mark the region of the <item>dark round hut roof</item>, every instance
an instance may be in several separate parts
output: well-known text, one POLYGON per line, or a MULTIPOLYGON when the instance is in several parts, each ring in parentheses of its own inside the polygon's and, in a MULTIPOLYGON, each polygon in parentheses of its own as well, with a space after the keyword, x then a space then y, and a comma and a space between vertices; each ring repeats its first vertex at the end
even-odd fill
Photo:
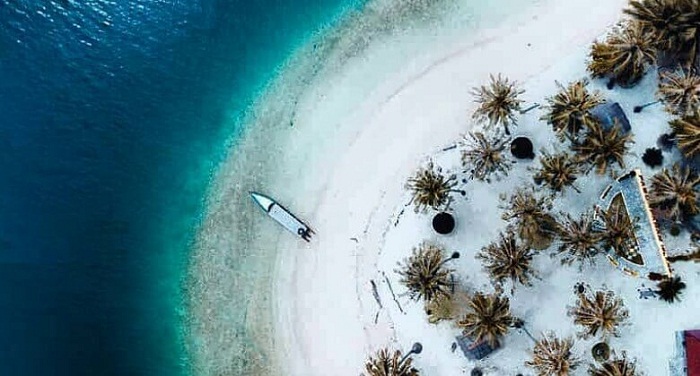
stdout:
POLYGON ((663 165, 663 155, 661 150, 657 148, 647 148, 644 153, 642 159, 645 164, 650 167, 654 168, 663 165))
POLYGON ((520 159, 534 159, 533 145, 531 141, 526 137, 516 137, 511 143, 511 152, 514 157, 520 159))
POLYGON ((432 222, 433 227, 436 232, 440 234, 448 234, 452 232, 455 226, 455 221, 452 215, 446 212, 442 212, 435 215, 432 222))
POLYGON ((594 359, 598 362, 603 362, 607 360, 610 356, 610 349, 608 344, 604 342, 599 342, 592 347, 592 354, 594 359))

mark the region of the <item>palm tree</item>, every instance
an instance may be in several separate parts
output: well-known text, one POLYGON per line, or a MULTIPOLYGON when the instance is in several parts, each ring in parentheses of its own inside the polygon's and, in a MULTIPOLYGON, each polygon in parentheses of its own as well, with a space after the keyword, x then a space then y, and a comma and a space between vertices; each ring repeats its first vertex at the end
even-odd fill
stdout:
POLYGON ((536 184, 544 183, 551 189, 556 192, 562 192, 564 188, 570 186, 578 191, 573 185, 581 171, 579 163, 566 152, 552 155, 543 152, 540 161, 541 167, 535 173, 533 177, 536 184))
POLYGON ((583 141, 579 144, 573 146, 573 150, 577 153, 577 157, 580 162, 587 162, 596 167, 596 173, 603 175, 613 163, 617 163, 621 168, 625 168, 624 157, 629 147, 629 143, 633 143, 631 134, 623 134, 619 125, 616 120, 614 126, 606 130, 600 123, 596 122, 591 123, 583 141))
POLYGON ((690 73, 681 69, 670 73, 666 72, 662 73, 659 84, 658 93, 659 98, 665 105, 665 109, 670 113, 678 116, 685 117, 695 116, 700 108, 700 76, 694 73, 690 73))
POLYGON ((665 53, 677 57, 688 69, 694 65, 698 47, 698 19, 700 15, 696 0, 631 0, 629 9, 625 9, 625 13, 631 16, 645 28, 649 29, 649 32, 653 37, 658 48, 665 53))
POLYGON ((574 219, 570 214, 566 213, 562 222, 558 229, 559 245, 557 252, 562 255, 561 263, 570 265, 575 261, 579 261, 582 267, 585 262, 593 264, 595 258, 601 251, 598 245, 602 239, 602 234, 593 230, 593 219, 591 213, 583 213, 578 219, 574 219))
POLYGON ((686 158, 692 158, 700 154, 700 113, 699 113, 689 117, 685 117, 671 121, 670 124, 675 134, 675 139, 680 150, 686 158))
POLYGON ((700 213, 699 199, 697 189, 700 184, 700 177, 691 171, 689 167, 683 168, 676 162, 670 171, 665 168, 651 178, 651 185, 649 195, 649 202, 651 207, 661 209, 668 214, 669 219, 676 222, 685 220, 700 213))
POLYGON ((616 357, 607 361, 598 367, 591 365, 588 372, 589 376, 637 376, 635 361, 627 359, 626 355, 624 352, 621 357, 616 357))
POLYGON ((462 153, 462 164, 465 170, 470 170, 473 177, 481 181, 489 182, 492 175, 498 179, 502 176, 506 176, 512 166, 512 162, 508 160, 504 152, 508 145, 508 139, 503 139, 497 136, 488 139, 482 132, 471 132, 469 136, 464 138, 464 143, 467 147, 462 153))
POLYGON ((498 345, 500 337, 504 336, 508 331, 513 319, 510 313, 510 308, 509 299, 495 294, 485 295, 479 291, 469 302, 468 307, 469 311, 457 325, 462 328, 464 335, 468 336, 476 342, 484 340, 488 341, 494 347, 498 345))
POLYGON ((578 294, 578 298, 575 306, 568 308, 568 315, 574 318, 574 323, 584 327, 584 331, 579 334, 581 337, 586 338, 600 334, 605 338, 610 335, 614 336, 618 336, 618 330, 620 326, 624 325, 628 317, 628 311, 625 307, 622 299, 616 297, 612 291, 605 291, 585 292, 578 294))
POLYGON ((488 121, 487 127, 491 127, 495 125, 502 125, 505 131, 506 135, 510 135, 509 125, 517 125, 515 117, 515 112, 520 111, 523 101, 518 97, 525 92, 519 89, 517 82, 512 82, 499 74, 496 79, 492 74, 490 77, 490 82, 488 86, 483 85, 477 88, 474 88, 473 93, 476 98, 475 102, 479 104, 472 117, 479 121, 488 121))
POLYGON ((440 167, 436 169, 431 160, 425 168, 419 168, 413 177, 409 178, 406 187, 412 194, 412 200, 415 212, 426 212, 428 207, 438 210, 449 202, 450 193, 456 191, 452 188, 457 185, 457 179, 455 175, 447 177, 444 176, 440 167))
POLYGON ((636 238, 634 233, 636 225, 628 215, 621 193, 613 198, 610 207, 606 210, 599 209, 597 213, 599 215, 598 219, 602 226, 594 228, 600 237, 600 247, 605 250, 612 250, 621 256, 626 258, 631 261, 635 261, 635 257, 638 257, 635 246, 636 238))
POLYGON ((378 350, 374 358, 371 355, 365 364, 365 371, 367 372, 367 376, 419 376, 419 371, 412 367, 412 357, 403 357, 401 351, 397 350, 391 354, 389 350, 383 347, 382 349, 378 350))
POLYGON ((679 299, 683 289, 685 289, 686 285, 678 275, 674 277, 668 277, 663 279, 657 283, 657 288, 656 292, 659 298, 669 303, 672 303, 679 299))
POLYGON ((526 362, 526 365, 534 368, 538 376, 568 376, 569 372, 577 368, 580 362, 571 352, 574 343, 573 338, 560 339, 552 333, 545 333, 541 339, 536 342, 532 352, 534 358, 530 361, 526 362))
POLYGON ((558 82, 559 92, 554 96, 546 99, 548 103, 543 108, 548 111, 541 119, 547 121, 553 128, 559 138, 564 139, 576 140, 579 132, 595 120, 589 111, 604 101, 598 92, 589 92, 586 87, 587 85, 587 80, 579 80, 570 84, 566 88, 558 82))
POLYGON ((518 235, 525 243, 528 247, 540 250, 548 248, 556 235, 557 223, 553 216, 547 212, 552 209, 552 197, 543 195, 539 197, 536 196, 533 187, 519 189, 506 201, 506 196, 501 196, 502 203, 501 208, 505 210, 501 218, 507 221, 513 221, 516 227, 518 235))
POLYGON ((532 250, 528 247, 522 244, 518 244, 513 231, 508 231, 505 235, 501 232, 499 241, 490 244, 482 249, 477 255, 477 259, 480 259, 491 277, 495 282, 500 284, 507 279, 511 279, 514 287, 517 282, 524 285, 530 285, 530 280, 534 275, 531 263, 533 256, 532 250))
POLYGON ((445 267, 445 261, 451 259, 444 257, 441 249, 428 243, 424 243, 413 249, 413 254, 405 261, 403 265, 399 264, 400 269, 394 270, 402 276, 400 282, 406 286, 410 297, 415 300, 423 299, 427 301, 431 301, 442 296, 449 297, 451 292, 451 284, 449 277, 452 270, 445 267))
POLYGON ((634 85, 643 77, 648 66, 655 63, 655 39, 639 22, 628 22, 617 25, 603 43, 595 42, 592 47, 590 54, 591 60, 587 66, 593 77, 611 77, 614 81, 622 86, 627 87, 634 85))

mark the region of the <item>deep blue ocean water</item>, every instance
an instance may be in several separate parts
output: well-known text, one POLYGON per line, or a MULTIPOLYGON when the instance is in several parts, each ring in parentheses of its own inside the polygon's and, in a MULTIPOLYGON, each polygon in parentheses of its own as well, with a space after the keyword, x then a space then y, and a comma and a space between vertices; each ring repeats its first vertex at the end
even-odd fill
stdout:
POLYGON ((0 375, 188 375, 187 358, 181 336, 182 288, 188 251, 200 217, 208 183, 229 142, 240 130, 239 117, 285 58, 314 31, 357 1, 343 0, 186 0, 54 0, 0 0, 0 375))

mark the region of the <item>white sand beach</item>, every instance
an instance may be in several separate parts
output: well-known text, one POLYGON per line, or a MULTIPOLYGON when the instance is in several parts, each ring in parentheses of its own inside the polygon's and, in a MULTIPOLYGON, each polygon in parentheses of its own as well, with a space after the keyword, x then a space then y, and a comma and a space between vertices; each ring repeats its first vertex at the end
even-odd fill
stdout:
MULTIPOLYGON (((382 281, 382 272, 393 273, 392 265, 379 269, 377 260, 385 245, 384 236, 397 212, 408 201, 402 184, 425 157, 454 142, 471 127, 469 115, 473 109, 469 89, 485 81, 490 73, 501 72, 531 88, 532 82, 552 88, 554 79, 565 81, 581 77, 539 77, 563 57, 575 54, 583 66, 585 50, 592 41, 620 18, 625 1, 550 1, 528 9, 525 14, 513 15, 496 28, 482 30, 476 35, 466 35, 448 48, 441 46, 421 57, 417 63, 406 61, 406 67, 376 85, 376 89, 346 118, 333 117, 333 121, 346 123, 331 151, 334 156, 320 161, 323 167, 313 166, 305 177, 313 193, 304 196, 312 203, 304 216, 316 227, 319 234, 309 247, 297 247, 294 239, 282 238, 278 249, 290 250, 279 254, 275 295, 279 352, 289 373, 293 375, 325 375, 332 369, 335 375, 357 375, 368 353, 401 338, 396 346, 406 349, 411 345, 410 332, 397 335, 391 318, 381 313, 377 325, 374 321, 378 307, 372 295, 370 280, 382 281), (328 175, 316 178, 313 173, 317 168, 331 170, 328 175)), ((325 102, 314 102, 298 111, 299 121, 314 114, 325 102)), ((341 92, 356 79, 362 80, 354 66, 355 76, 341 79, 336 90, 341 92)), ((382 294, 383 305, 392 304, 389 294, 382 294)), ((371 69, 371 63, 356 62, 365 69, 371 69)), ((417 232, 429 233, 428 228, 415 228, 417 232)), ((440 359, 440 355, 425 355, 429 359, 440 359)), ((450 354, 446 346, 436 351, 450 354)), ((404 254, 414 245, 408 241, 404 254)), ((418 358, 415 364, 428 366, 418 358)))
MULTIPOLYGON (((323 58, 297 69, 293 60, 260 103, 253 112, 254 124, 221 169, 208 204, 209 209, 192 267, 192 326, 195 369, 202 374, 236 374, 230 365, 243 353, 254 365, 250 374, 327 375, 359 375, 367 356, 383 345, 408 351, 413 341, 421 341, 426 347, 413 363, 427 375, 453 375, 468 371, 472 365, 448 348, 459 330, 445 325, 428 325, 420 303, 409 303, 393 269, 422 239, 436 240, 427 216, 413 215, 403 183, 428 156, 454 167, 456 153, 440 153, 473 127, 471 89, 486 82, 490 74, 501 73, 523 84, 527 104, 539 102, 556 91, 555 80, 566 83, 585 77, 586 54, 591 43, 620 19, 627 0, 546 0, 515 4, 498 0, 490 17, 470 21, 477 29, 466 27, 462 12, 476 6, 453 2, 435 12, 423 12, 431 2, 417 2, 393 14, 392 1, 378 2, 347 23, 356 27, 355 36, 332 35, 319 47, 323 58), (309 245, 299 241, 258 212, 246 194, 251 189, 271 195, 314 227, 317 234, 309 245), (235 346, 241 336, 254 342, 254 350, 235 346), (381 310, 373 295, 371 281, 375 281, 382 304, 381 310), (405 314, 393 300, 388 281, 393 287, 405 314), (423 13, 433 18, 423 23, 412 19, 423 13), (389 25, 392 21, 413 25, 404 29, 389 25), (243 336, 234 329, 241 324, 243 336)), ((489 201, 480 202, 480 188, 473 190, 454 209, 466 219, 466 226, 481 230, 478 237, 462 233, 440 241, 465 254, 454 267, 462 273, 475 270, 473 254, 501 229, 488 226, 501 220, 489 201)), ((620 343, 639 359, 651 351, 659 355, 642 359, 641 366, 652 375, 664 375, 672 346, 667 330, 693 325, 690 305, 674 313, 675 324, 652 330, 654 320, 662 320, 658 310, 633 328, 658 340, 658 346, 632 334, 620 343)), ((549 290, 524 290, 512 307, 524 310, 534 333, 552 329, 569 336, 570 318, 552 308, 536 316, 531 301, 547 307, 556 294, 566 294, 576 273, 549 269, 542 272, 563 280, 562 286, 548 286, 549 290)), ((527 371, 523 366, 528 340, 521 336, 511 340, 500 359, 485 365, 486 374, 501 375, 527 371)), ((630 112, 630 107, 653 99, 654 79, 650 73, 637 92, 605 92, 630 112)), ((525 115, 517 131, 532 136, 541 148, 554 142, 536 132, 538 113, 525 115)), ((639 283, 620 277, 610 287, 633 294, 639 283)), ((592 277, 604 281, 617 272, 605 264, 592 277)), ((655 141, 656 133, 635 136, 641 150, 655 141)), ((647 120, 665 121, 661 110, 647 113, 647 120)), ((516 176, 500 188, 507 189, 525 182, 516 176)), ((699 300, 699 290, 688 288, 688 300, 699 300)), ((486 281, 475 276, 470 283, 488 289, 486 281)), ((643 311, 645 307, 632 302, 632 311, 643 311)), ((593 199, 603 187, 591 188, 593 199)), ((299 54, 313 55, 310 46, 299 54)))

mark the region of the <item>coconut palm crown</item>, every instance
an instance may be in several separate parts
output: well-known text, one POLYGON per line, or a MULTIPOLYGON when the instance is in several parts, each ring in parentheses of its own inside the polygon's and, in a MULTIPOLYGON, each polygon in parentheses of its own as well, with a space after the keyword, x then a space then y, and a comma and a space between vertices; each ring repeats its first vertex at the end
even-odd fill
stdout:
POLYGON ((665 168, 660 172, 653 176, 649 193, 649 202, 651 207, 663 210, 672 221, 682 221, 700 213, 700 207, 698 201, 700 197, 697 190, 700 185, 700 176, 691 171, 689 167, 683 168, 676 162, 670 170, 665 168))
POLYGON ((611 250, 621 256, 632 260, 637 255, 635 249, 636 239, 635 235, 636 219, 631 219, 626 209, 621 195, 617 195, 613 200, 610 206, 607 210, 597 208, 598 221, 601 226, 594 226, 594 232, 598 234, 600 241, 599 246, 606 251, 611 250))
POLYGON ((531 263, 533 256, 533 252, 529 247, 518 243, 513 232, 509 230, 506 234, 500 233, 498 242, 493 242, 482 249, 477 255, 477 259, 481 260, 485 268, 491 277, 495 282, 500 284, 507 279, 511 280, 514 287, 517 282, 524 285, 530 285, 530 280, 534 275, 531 263))
POLYGON ((624 134, 616 119, 615 122, 611 128, 605 129, 599 122, 593 122, 589 124, 589 129, 581 143, 573 146, 573 150, 577 153, 577 159, 581 162, 587 162, 594 166, 596 171, 599 175, 603 175, 611 167, 612 163, 617 163, 619 167, 624 168, 624 157, 629 148, 629 144, 633 143, 631 134, 624 134))
POLYGON ((591 214, 587 212, 580 215, 580 218, 573 218, 569 213, 565 213, 558 229, 559 243, 557 251, 562 257, 561 264, 571 265, 574 261, 578 261, 582 267, 585 262, 593 264, 596 256, 601 252, 599 244, 602 239, 601 233, 594 231, 593 226, 593 218, 591 214))
POLYGON ((590 54, 591 60, 587 66, 593 77, 611 77, 614 81, 622 86, 627 87, 634 85, 643 77, 648 66, 655 63, 655 40, 652 34, 648 33, 639 22, 626 22, 618 25, 612 31, 604 42, 594 42, 590 54))
POLYGON ((618 336, 618 331, 621 326, 625 324, 628 317, 628 311, 625 307, 621 298, 616 297, 612 291, 597 291, 578 294, 578 299, 575 306, 568 307, 568 315, 574 318, 574 323, 578 325, 583 326, 584 330, 579 335, 580 337, 587 338, 601 334, 604 339, 610 336, 618 336))
POLYGON ((431 160, 425 167, 418 169, 414 176, 408 179, 406 187, 412 194, 412 201, 416 212, 420 211, 425 212, 428 208, 432 208, 437 211, 448 203, 451 192, 456 191, 453 189, 457 184, 457 179, 455 175, 447 177, 443 175, 441 167, 435 168, 431 160))
POLYGON ((581 171, 579 162, 567 153, 561 153, 552 155, 542 152, 540 159, 540 163, 541 167, 535 171, 533 178, 536 184, 544 184, 555 192, 562 192, 565 188, 570 186, 576 189, 573 185, 581 171))
POLYGON ((574 344, 573 338, 568 338, 562 339, 557 337, 552 333, 545 333, 543 337, 536 342, 532 351, 533 359, 526 362, 526 365, 534 368, 538 376, 567 376, 580 365, 580 361, 572 353, 573 344, 574 344))
POLYGON ((502 220, 511 221, 515 226, 519 237, 525 242, 527 246, 537 249, 544 249, 548 247, 556 234, 557 225, 555 219, 549 212, 553 205, 551 197, 546 195, 537 196, 532 187, 517 189, 512 196, 508 198, 503 195, 501 197, 502 203, 500 207, 505 210, 502 216, 502 220))
POLYGON ((462 164, 465 170, 470 171, 473 177, 481 181, 490 182, 492 177, 499 179, 503 176, 507 175, 512 166, 512 161, 510 161, 504 151, 508 146, 508 139, 500 137, 497 133, 495 136, 489 137, 480 132, 473 132, 465 136, 463 143, 466 147, 462 152, 462 164))
POLYGON ((509 125, 517 125, 515 113, 521 109, 521 105, 524 101, 518 98, 525 91, 519 89, 517 82, 510 81, 499 74, 497 77, 490 75, 490 83, 473 89, 473 93, 476 98, 475 102, 479 104, 472 117, 479 121, 488 122, 486 127, 492 127, 496 125, 502 125, 506 134, 510 135, 509 125))
POLYGON ((412 367, 412 358, 410 357, 403 358, 401 351, 397 350, 392 353, 386 348, 379 349, 375 356, 370 356, 365 365, 366 376, 419 376, 418 370, 412 367))
POLYGON ((632 0, 629 7, 624 12, 629 15, 643 27, 647 28, 661 51, 674 57, 687 68, 692 67, 695 62, 698 46, 700 15, 700 7, 697 0, 632 0))
POLYGON ((422 299, 430 301, 439 297, 449 297, 451 293, 451 283, 449 277, 452 270, 446 267, 445 263, 449 258, 444 257, 441 249, 436 246, 426 243, 424 243, 413 249, 413 254, 401 264, 399 264, 400 268, 395 271, 401 275, 400 282, 408 288, 408 293, 411 299, 417 300, 422 299))
POLYGON ((591 364, 588 372, 589 376, 637 376, 641 375, 636 372, 636 365, 635 361, 628 359, 624 352, 621 357, 616 356, 612 359, 609 360, 598 366, 591 364))
POLYGON ((553 128, 559 138, 564 139, 576 140, 580 131, 582 130, 595 120, 589 111, 598 105, 604 102, 600 93, 587 91, 587 80, 580 80, 572 83, 565 87, 558 82, 559 92, 555 95, 546 99, 547 103, 543 108, 548 112, 540 119, 547 121, 553 128))
POLYGON ((670 303, 680 300, 680 296, 683 289, 685 289, 686 285, 678 275, 673 277, 665 278, 658 282, 656 291, 657 295, 660 299, 670 303))
POLYGON ((470 299, 468 307, 469 311, 457 324, 462 329, 464 334, 477 342, 484 340, 494 346, 498 345, 500 337, 504 336, 508 332, 513 319, 510 312, 509 298, 494 294, 488 295, 478 292, 470 299))
POLYGON ((665 105, 665 109, 671 114, 683 117, 695 116, 700 108, 700 76, 694 73, 689 73, 682 69, 671 72, 663 72, 660 79, 658 91, 658 97, 665 105))
POLYGON ((670 124, 675 134, 675 138, 679 149, 686 158, 693 158, 696 156, 700 155, 700 112, 691 116, 677 119, 671 121, 670 124))

